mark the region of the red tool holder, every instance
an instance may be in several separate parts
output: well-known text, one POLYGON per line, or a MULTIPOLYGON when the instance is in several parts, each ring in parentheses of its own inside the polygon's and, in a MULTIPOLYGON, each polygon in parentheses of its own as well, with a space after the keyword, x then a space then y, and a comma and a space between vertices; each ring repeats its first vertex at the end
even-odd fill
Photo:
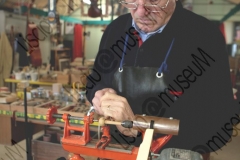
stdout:
MULTIPOLYGON (((102 131, 103 133, 100 140, 96 142, 96 141, 92 140, 90 136, 90 126, 94 121, 94 114, 92 111, 89 116, 85 116, 82 118, 84 123, 83 127, 79 127, 71 126, 69 122, 71 115, 67 114, 57 114, 57 107, 52 107, 48 109, 47 118, 48 123, 52 124, 56 121, 56 117, 60 117, 65 121, 63 138, 61 140, 62 145, 65 150, 74 154, 69 160, 85 160, 81 155, 85 155, 89 156, 98 157, 101 159, 117 160, 136 160, 138 152, 139 147, 132 147, 129 151, 121 148, 116 148, 109 146, 111 139, 110 130, 109 126, 102 126, 102 131), (71 134, 71 130, 82 132, 82 135, 77 135, 71 134)), ((151 152, 156 153, 171 139, 172 135, 168 135, 154 140, 151 146, 151 152)))

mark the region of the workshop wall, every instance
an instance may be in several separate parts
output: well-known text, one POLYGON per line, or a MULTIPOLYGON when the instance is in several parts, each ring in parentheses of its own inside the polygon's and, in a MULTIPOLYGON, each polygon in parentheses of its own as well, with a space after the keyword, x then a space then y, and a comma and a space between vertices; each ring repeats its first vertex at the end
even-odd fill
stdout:
MULTIPOLYGON (((236 4, 233 4, 225 0, 209 0, 205 1, 201 0, 193 0, 193 12, 197 14, 201 15, 209 19, 214 20, 221 20, 230 10, 236 6, 236 4)), ((229 18, 228 21, 240 21, 240 11, 237 12, 237 13, 229 18)))
POLYGON ((99 46, 101 38, 103 34, 103 32, 101 31, 103 28, 103 26, 96 26, 90 25, 92 26, 86 26, 86 33, 90 32, 90 35, 85 37, 85 53, 86 59, 95 59, 96 55, 98 51, 99 46))
POLYGON ((0 33, 5 32, 5 16, 4 11, 1 11, 0 9, 0 22, 1 20, 0 27, 0 33))
MULTIPOLYGON (((49 31, 49 26, 45 23, 41 23, 42 19, 30 18, 30 21, 34 22, 38 27, 43 27, 41 28, 45 31, 41 32, 42 31, 38 30, 38 38, 42 40, 39 40, 39 45, 41 53, 42 58, 42 62, 45 63, 49 62, 50 56, 50 50, 51 48, 50 35, 46 33, 49 31)), ((17 15, 12 15, 12 17, 9 17, 8 14, 6 14, 7 16, 5 17, 6 19, 4 26, 8 32, 10 29, 12 25, 14 28, 14 33, 22 33, 22 35, 26 36, 26 17, 17 15)), ((24 38, 26 39, 25 36, 24 38)))
MULTIPOLYGON (((215 1, 210 0, 206 1, 198 0, 194 0, 192 1, 193 5, 193 12, 200 15, 205 17, 208 19, 212 20, 216 20, 218 21, 222 19, 230 10, 236 6, 236 4, 231 3, 227 1, 221 0, 213 0, 215 1)), ((238 11, 235 15, 231 16, 228 20, 224 22, 225 31, 226 35, 226 43, 229 44, 233 43, 234 39, 233 37, 234 29, 234 23, 240 21, 240 11, 238 11)))

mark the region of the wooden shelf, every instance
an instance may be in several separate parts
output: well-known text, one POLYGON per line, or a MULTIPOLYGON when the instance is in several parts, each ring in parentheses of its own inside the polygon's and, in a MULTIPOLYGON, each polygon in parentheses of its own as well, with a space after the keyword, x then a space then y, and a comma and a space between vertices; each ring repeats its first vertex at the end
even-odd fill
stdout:
MULTIPOLYGON (((40 85, 45 86, 43 85, 48 86, 50 86, 55 83, 51 82, 47 82, 33 81, 29 81, 28 80, 29 84, 40 85)), ((11 78, 7 79, 5 79, 5 82, 10 83, 18 83, 22 81, 26 81, 24 80, 23 80, 9 79, 11 78)), ((63 84, 61 85, 68 86, 69 86, 69 84, 63 84)))

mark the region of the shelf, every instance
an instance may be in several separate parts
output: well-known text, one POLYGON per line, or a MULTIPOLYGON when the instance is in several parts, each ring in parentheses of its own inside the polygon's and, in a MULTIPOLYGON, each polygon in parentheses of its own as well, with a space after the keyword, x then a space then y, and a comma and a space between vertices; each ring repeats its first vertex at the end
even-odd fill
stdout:
MULTIPOLYGON (((47 82, 33 81, 29 81, 28 80, 29 84, 40 85, 50 86, 55 83, 51 82, 47 82)), ((21 83, 19 82, 24 81, 26 80, 22 80, 10 79, 5 79, 5 82, 10 83, 21 83)), ((65 86, 71 86, 68 84, 61 84, 65 86)))

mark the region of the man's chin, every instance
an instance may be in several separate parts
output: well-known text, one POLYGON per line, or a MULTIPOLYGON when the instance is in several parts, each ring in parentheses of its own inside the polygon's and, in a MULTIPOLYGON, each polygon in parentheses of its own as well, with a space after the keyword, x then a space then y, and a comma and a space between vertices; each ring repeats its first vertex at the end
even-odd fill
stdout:
POLYGON ((145 26, 140 27, 141 31, 142 31, 146 33, 153 32, 154 30, 153 25, 152 27, 150 26, 145 25, 145 26))

